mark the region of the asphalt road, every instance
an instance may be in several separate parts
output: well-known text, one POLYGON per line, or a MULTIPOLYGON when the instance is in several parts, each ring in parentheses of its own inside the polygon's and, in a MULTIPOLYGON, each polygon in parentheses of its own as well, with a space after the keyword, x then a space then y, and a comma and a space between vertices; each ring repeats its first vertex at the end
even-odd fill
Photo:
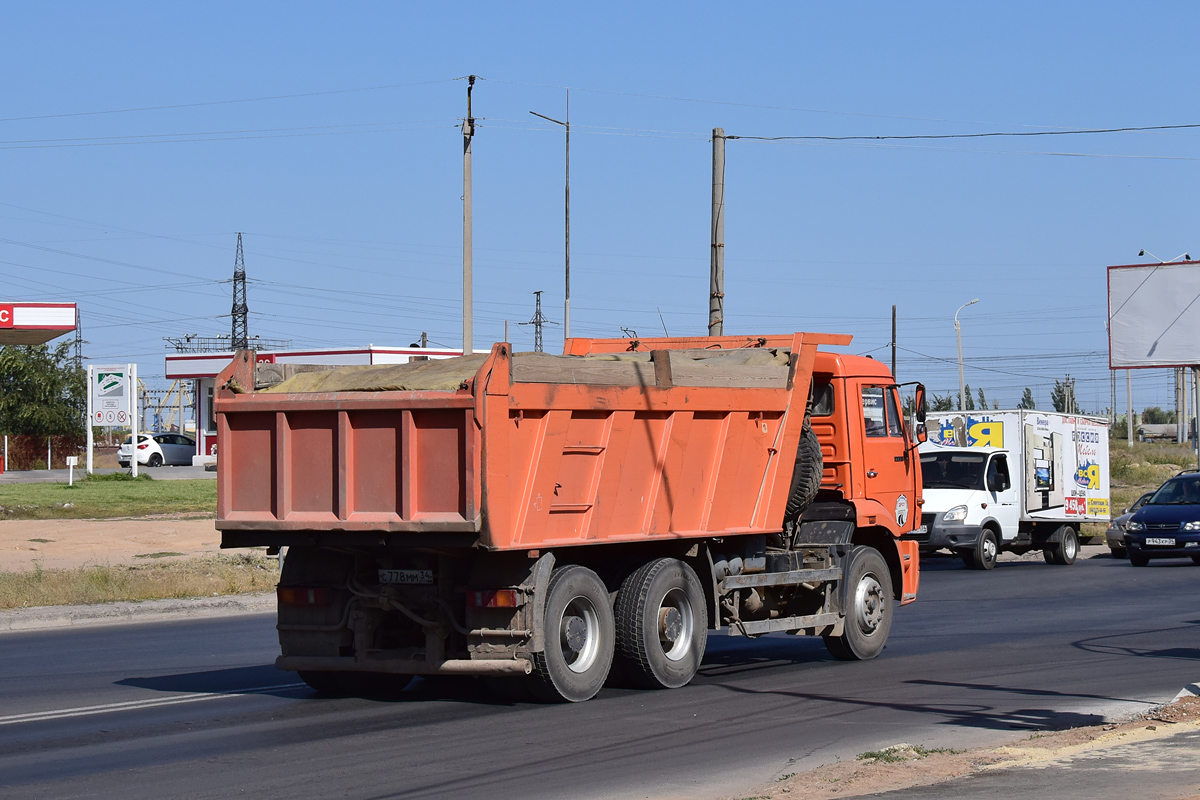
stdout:
POLYGON ((547 798, 700 797, 740 793, 780 775, 902 741, 934 747, 996 744, 1037 731, 1090 723, 1171 699, 1180 688, 1200 678, 1200 566, 1162 561, 1143 569, 1098 557, 1064 568, 1035 563, 1003 563, 991 573, 969 572, 950 560, 926 563, 918 602, 898 611, 887 651, 874 662, 851 664, 832 661, 819 641, 775 635, 754 641, 712 638, 702 675, 685 690, 652 692, 609 689, 585 704, 545 706, 495 696, 481 681, 446 685, 417 681, 395 701, 320 699, 275 668, 273 618, 266 616, 0 636, 0 796, 26 798, 325 798, 547 798))

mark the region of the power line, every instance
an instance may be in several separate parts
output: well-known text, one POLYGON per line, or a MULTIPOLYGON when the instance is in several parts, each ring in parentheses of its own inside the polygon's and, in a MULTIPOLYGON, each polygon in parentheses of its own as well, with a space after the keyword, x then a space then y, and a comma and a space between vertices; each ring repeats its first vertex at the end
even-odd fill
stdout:
POLYGON ((752 135, 726 135, 726 139, 741 139, 766 141, 813 140, 821 141, 890 140, 921 140, 964 139, 998 137, 1027 137, 1117 133, 1200 128, 1200 123, 1190 124, 1061 130, 1002 132, 991 132, 956 134, 871 135, 856 135, 840 136, 818 135, 756 136, 752 135))

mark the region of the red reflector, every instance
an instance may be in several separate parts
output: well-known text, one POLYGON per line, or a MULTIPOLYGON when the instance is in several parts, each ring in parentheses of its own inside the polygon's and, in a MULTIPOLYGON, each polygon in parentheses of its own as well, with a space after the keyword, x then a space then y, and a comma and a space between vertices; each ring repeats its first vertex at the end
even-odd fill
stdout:
POLYGON ((510 589, 502 589, 500 590, 485 590, 468 592, 468 601, 472 606, 480 608, 514 608, 519 606, 518 590, 510 589))
POLYGON ((277 587, 277 596, 279 603, 286 605, 300 605, 317 606, 329 604, 330 598, 327 590, 319 587, 277 587))

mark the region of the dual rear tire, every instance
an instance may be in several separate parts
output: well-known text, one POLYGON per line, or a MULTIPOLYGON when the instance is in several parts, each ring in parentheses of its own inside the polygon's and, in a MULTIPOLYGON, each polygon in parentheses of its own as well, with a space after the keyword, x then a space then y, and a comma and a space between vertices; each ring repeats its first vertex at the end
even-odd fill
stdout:
POLYGON ((640 688, 680 688, 691 681, 700 666, 706 645, 708 622, 704 590, 693 569, 679 559, 661 558, 642 566, 623 581, 613 605, 605 583, 594 571, 574 564, 555 569, 548 584, 543 626, 544 650, 533 655, 532 693, 539 699, 552 702, 580 702, 590 699, 602 688, 615 661, 626 681, 640 688))

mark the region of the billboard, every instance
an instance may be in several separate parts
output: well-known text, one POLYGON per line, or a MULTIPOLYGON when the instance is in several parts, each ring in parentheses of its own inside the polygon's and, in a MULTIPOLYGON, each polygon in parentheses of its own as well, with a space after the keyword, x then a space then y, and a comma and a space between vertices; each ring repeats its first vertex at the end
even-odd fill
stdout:
POLYGON ((1167 263, 1115 266, 1108 267, 1108 320, 1110 368, 1174 367, 1200 365, 1200 260, 1167 263))

